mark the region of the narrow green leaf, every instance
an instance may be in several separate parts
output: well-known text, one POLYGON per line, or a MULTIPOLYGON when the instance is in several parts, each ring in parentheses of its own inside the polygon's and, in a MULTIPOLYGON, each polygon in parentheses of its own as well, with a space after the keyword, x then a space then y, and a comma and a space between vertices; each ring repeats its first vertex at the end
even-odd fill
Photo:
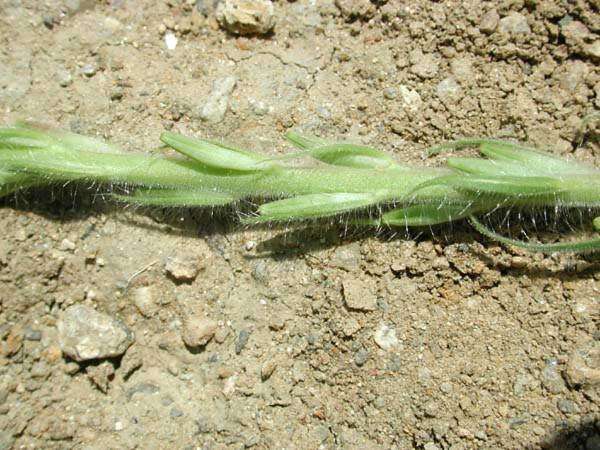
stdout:
POLYGON ((310 150, 319 147, 324 146, 330 144, 325 140, 317 137, 305 135, 301 135, 292 131, 290 131, 285 134, 285 138, 291 143, 298 148, 304 150, 310 150))
POLYGON ((429 187, 442 185, 451 187, 460 190, 466 190, 478 194, 498 195, 508 197, 515 197, 520 198, 533 196, 556 195, 564 191, 564 186, 559 179, 547 177, 526 177, 504 176, 488 176, 464 175, 452 175, 435 178, 416 187, 408 197, 412 196, 416 192, 429 187))
POLYGON ((394 160, 387 154, 378 150, 365 146, 346 143, 338 143, 313 148, 308 152, 311 157, 331 165, 368 169, 379 168, 386 168, 394 165, 394 160))
POLYGON ((526 242, 512 239, 498 234, 489 229, 472 215, 469 215, 469 221, 478 232, 492 240, 500 242, 504 244, 526 249, 532 251, 545 253, 566 252, 575 252, 579 253, 594 252, 600 250, 600 239, 595 239, 571 242, 562 242, 550 244, 526 242))
POLYGON ((148 188, 140 188, 130 195, 113 195, 114 198, 124 202, 142 205, 166 207, 192 207, 215 206, 223 206, 236 200, 229 194, 218 192, 196 190, 194 189, 184 191, 180 190, 156 188, 152 189, 148 188))
POLYGON ((37 185, 45 184, 36 177, 21 173, 14 173, 0 169, 0 198, 18 190, 37 185))
POLYGON ((160 137, 161 141, 181 153, 207 166, 223 169, 239 171, 258 171, 272 168, 274 164, 265 161, 265 156, 250 152, 222 145, 216 144, 210 141, 191 138, 169 132, 163 132, 160 137))
POLYGON ((413 205, 406 207, 392 210, 384 214, 381 218, 381 224, 391 226, 428 226, 451 222, 465 217, 473 212, 472 204, 448 204, 443 206, 431 204, 413 205))
POLYGON ((331 193, 329 194, 315 194, 299 196, 267 203, 259 207, 259 216, 248 220, 248 222, 258 222, 279 221, 325 217, 338 214, 378 203, 384 198, 383 193, 376 194, 372 193, 331 193))
POLYGON ((573 174, 584 174, 597 173, 598 171, 582 164, 553 155, 549 153, 510 143, 499 141, 483 142, 480 148, 481 153, 494 160, 513 161, 522 165, 532 170, 532 175, 544 175, 553 176, 573 174))
POLYGON ((45 133, 36 130, 16 127, 0 129, 0 147, 9 149, 30 148, 43 148, 48 147, 55 143, 51 137, 45 133))
POLYGON ((492 160, 488 160, 480 158, 475 158, 462 157, 458 158, 447 158, 447 165, 453 169, 470 174, 482 176, 513 176, 517 177, 536 176, 535 171, 524 165, 513 161, 492 160))
POLYGON ((499 140, 475 138, 473 139, 463 139, 439 145, 428 149, 428 154, 432 155, 447 150, 457 150, 470 147, 478 147, 482 154, 494 160, 519 163, 525 168, 531 169, 530 176, 556 176, 562 174, 597 174, 598 170, 579 163, 575 161, 568 160, 548 153, 517 144, 499 140))
POLYGON ((82 151, 106 153, 122 153, 122 150, 115 146, 99 139, 94 138, 70 132, 54 129, 43 125, 25 121, 20 121, 15 124, 16 128, 38 134, 47 138, 51 138, 56 143, 61 145, 68 150, 77 151, 82 151))

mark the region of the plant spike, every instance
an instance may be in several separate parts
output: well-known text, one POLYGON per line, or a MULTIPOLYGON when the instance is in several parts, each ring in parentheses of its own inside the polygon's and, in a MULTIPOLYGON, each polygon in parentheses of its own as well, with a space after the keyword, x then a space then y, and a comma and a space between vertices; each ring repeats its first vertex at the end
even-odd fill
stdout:
MULTIPOLYGON (((516 144, 488 139, 467 139, 435 147, 430 152, 476 146, 487 159, 451 157, 443 168, 419 168, 398 164, 391 156, 370 147, 333 142, 289 132, 286 137, 302 151, 274 158, 207 140, 190 138, 166 131, 160 136, 163 143, 182 154, 185 158, 156 155, 131 154, 97 140, 69 133, 45 129, 21 123, 16 127, 0 129, 0 197, 23 188, 60 182, 103 183, 125 187, 131 195, 111 194, 114 199, 134 204, 164 207, 219 206, 247 198, 266 200, 258 209, 258 215, 244 221, 249 223, 314 219, 352 213, 347 222, 369 226, 429 226, 467 218, 481 234, 506 244, 543 252, 568 251, 587 252, 600 250, 599 239, 573 243, 542 244, 516 241, 489 230, 475 217, 502 208, 584 208, 589 211, 600 209, 600 170, 516 144), (290 160, 305 157, 309 165, 294 165, 290 160)), ((600 232, 600 216, 593 220, 594 229, 600 232)))

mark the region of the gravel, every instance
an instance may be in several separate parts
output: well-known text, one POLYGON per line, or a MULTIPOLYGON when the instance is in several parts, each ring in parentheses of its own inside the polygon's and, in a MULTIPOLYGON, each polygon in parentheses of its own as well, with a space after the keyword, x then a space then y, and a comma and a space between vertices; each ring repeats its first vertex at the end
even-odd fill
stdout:
POLYGON ((84 305, 74 305, 65 310, 58 323, 58 328, 60 347, 65 355, 77 361, 82 361, 114 357, 122 355, 133 342, 134 338, 132 331, 120 321, 84 305))

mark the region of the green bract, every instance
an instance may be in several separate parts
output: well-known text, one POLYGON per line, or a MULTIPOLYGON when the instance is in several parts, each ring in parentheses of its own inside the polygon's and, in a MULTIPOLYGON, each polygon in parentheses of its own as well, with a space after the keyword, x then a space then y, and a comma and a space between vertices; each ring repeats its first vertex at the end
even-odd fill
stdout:
MULTIPOLYGON (((178 157, 130 154, 97 140, 77 135, 20 124, 15 127, 0 129, 0 196, 28 187, 68 181, 122 185, 130 195, 111 194, 117 200, 133 204, 166 207, 192 207, 221 206, 246 198, 265 200, 255 215, 245 220, 250 223, 305 220, 349 214, 348 222, 363 226, 415 227, 435 225, 465 218, 483 235, 500 242, 542 252, 583 252, 600 250, 600 239, 549 244, 522 242, 501 236, 485 227, 476 217, 501 208, 582 208, 588 211, 600 210, 600 171, 592 167, 516 144, 488 139, 470 139, 457 141, 433 148, 430 153, 476 146, 486 158, 451 157, 443 168, 419 168, 399 164, 390 155, 369 147, 345 143, 332 143, 318 138, 289 133, 285 137, 301 151, 274 158, 210 141, 166 132, 161 135, 162 142, 182 155, 178 157)), ((600 230, 600 216, 593 220, 594 229, 600 230)))

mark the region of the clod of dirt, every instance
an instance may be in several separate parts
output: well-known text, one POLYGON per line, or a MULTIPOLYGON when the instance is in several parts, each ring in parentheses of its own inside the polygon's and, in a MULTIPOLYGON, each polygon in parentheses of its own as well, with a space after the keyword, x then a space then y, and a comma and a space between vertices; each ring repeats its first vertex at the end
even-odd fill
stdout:
POLYGON ((133 332, 124 324, 120 321, 97 311, 90 307, 82 305, 75 305, 66 309, 58 323, 58 329, 60 346, 64 354, 77 361, 108 358, 122 355, 133 342, 134 338, 133 332))
POLYGON ((274 27, 275 23, 273 3, 269 0, 225 0, 219 4, 216 13, 217 20, 222 27, 234 34, 247 35, 266 34, 274 27))
POLYGON ((525 16, 519 13, 515 12, 511 12, 509 15, 501 19, 499 23, 499 31, 510 34, 527 34, 531 33, 531 29, 529 25, 525 16))
POLYGON ((370 290, 366 288, 365 284, 356 279, 348 278, 342 281, 344 299, 346 304, 349 309, 363 311, 374 311, 377 307, 377 300, 375 295, 370 290))
POLYGON ((569 357, 566 372, 566 376, 567 380, 571 386, 580 386, 587 387, 594 386, 600 389, 600 342, 596 340, 592 340, 581 345, 570 354, 569 357))
POLYGON ((106 393, 108 390, 110 382, 114 377, 115 372, 114 367, 110 362, 105 361, 100 364, 96 366, 90 366, 86 369, 89 378, 93 383, 101 392, 106 393))
POLYGON ((147 318, 154 316, 158 311, 158 305, 156 301, 156 297, 157 295, 154 288, 151 286, 142 286, 133 290, 131 294, 134 303, 136 307, 143 316, 147 318))
POLYGON ((200 267, 198 259, 190 256, 177 256, 168 258, 165 267, 166 273, 174 280, 182 282, 190 282, 194 280, 199 273, 200 267))
POLYGON ((214 336, 218 326, 217 322, 197 315, 189 315, 184 321, 182 333, 182 339, 186 346, 193 348, 204 347, 214 336))

